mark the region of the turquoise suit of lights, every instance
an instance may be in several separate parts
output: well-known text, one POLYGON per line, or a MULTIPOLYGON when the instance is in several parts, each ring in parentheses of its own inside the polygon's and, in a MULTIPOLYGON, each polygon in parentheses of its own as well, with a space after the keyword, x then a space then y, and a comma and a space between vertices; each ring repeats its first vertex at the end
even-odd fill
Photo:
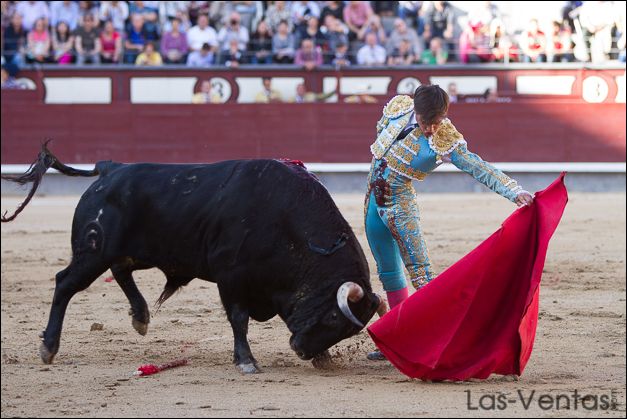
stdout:
POLYGON ((466 141, 449 120, 445 119, 436 133, 429 138, 422 134, 420 128, 416 128, 403 138, 397 138, 413 118, 413 100, 408 95, 395 96, 384 108, 383 115, 377 124, 377 138, 370 148, 373 155, 364 207, 366 235, 377 266, 377 272, 386 292, 399 291, 407 286, 404 268, 408 271, 412 285, 418 289, 433 279, 435 275, 431 266, 428 250, 420 224, 420 216, 416 193, 411 180, 422 180, 443 162, 449 162, 498 194, 514 202, 520 193, 525 192, 516 182, 477 155, 468 151, 466 141))

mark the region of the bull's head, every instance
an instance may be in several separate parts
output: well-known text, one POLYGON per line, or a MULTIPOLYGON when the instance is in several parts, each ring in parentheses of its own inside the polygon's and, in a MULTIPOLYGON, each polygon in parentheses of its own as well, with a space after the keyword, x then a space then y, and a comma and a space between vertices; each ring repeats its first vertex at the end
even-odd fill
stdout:
POLYGON ((342 340, 354 335, 359 332, 374 314, 381 302, 380 298, 374 293, 366 294, 361 286, 353 282, 345 282, 338 288, 331 305, 328 301, 325 305, 318 308, 318 312, 311 316, 306 326, 299 330, 292 330, 294 334, 290 340, 290 345, 300 359, 307 360, 321 354, 329 348, 342 340))

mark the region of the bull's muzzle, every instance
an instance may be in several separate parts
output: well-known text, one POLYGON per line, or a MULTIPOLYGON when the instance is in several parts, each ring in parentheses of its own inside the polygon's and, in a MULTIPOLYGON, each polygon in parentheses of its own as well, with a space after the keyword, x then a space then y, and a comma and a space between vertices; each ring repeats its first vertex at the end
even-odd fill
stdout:
POLYGON ((300 348, 300 347, 294 335, 290 339, 290 347, 301 360, 309 360, 313 358, 314 357, 308 354, 300 348))

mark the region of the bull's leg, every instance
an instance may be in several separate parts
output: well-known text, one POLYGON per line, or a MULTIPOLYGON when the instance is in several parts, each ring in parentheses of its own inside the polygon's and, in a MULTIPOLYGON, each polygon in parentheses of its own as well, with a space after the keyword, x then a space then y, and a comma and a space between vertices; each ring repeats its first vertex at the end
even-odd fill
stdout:
POLYGON ((150 314, 148 306, 143 296, 137 287, 132 274, 132 270, 127 267, 113 266, 111 269, 114 277, 128 299, 131 306, 130 313, 132 317, 132 326, 142 336, 146 335, 148 329, 148 325, 150 321, 150 314))
POLYGON ((247 338, 249 315, 248 310, 238 303, 232 304, 225 304, 225 308, 234 333, 234 362, 239 370, 244 374, 251 374, 260 372, 257 362, 253 356, 247 338))
POLYGON ((75 294, 87 288, 103 273, 108 269, 108 266, 89 264, 84 259, 80 261, 73 260, 71 264, 65 269, 59 272, 56 276, 56 285, 48 323, 46 328, 43 333, 43 340, 40 350, 40 355, 43 362, 47 364, 52 363, 54 357, 58 351, 61 331, 66 310, 70 300, 75 294))

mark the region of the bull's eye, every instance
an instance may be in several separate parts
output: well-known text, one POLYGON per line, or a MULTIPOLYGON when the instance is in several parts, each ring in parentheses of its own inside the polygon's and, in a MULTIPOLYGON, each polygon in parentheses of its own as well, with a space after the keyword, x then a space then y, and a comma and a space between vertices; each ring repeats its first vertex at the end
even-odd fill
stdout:
POLYGON ((336 312, 332 312, 331 317, 332 320, 337 320, 338 317, 336 312))

